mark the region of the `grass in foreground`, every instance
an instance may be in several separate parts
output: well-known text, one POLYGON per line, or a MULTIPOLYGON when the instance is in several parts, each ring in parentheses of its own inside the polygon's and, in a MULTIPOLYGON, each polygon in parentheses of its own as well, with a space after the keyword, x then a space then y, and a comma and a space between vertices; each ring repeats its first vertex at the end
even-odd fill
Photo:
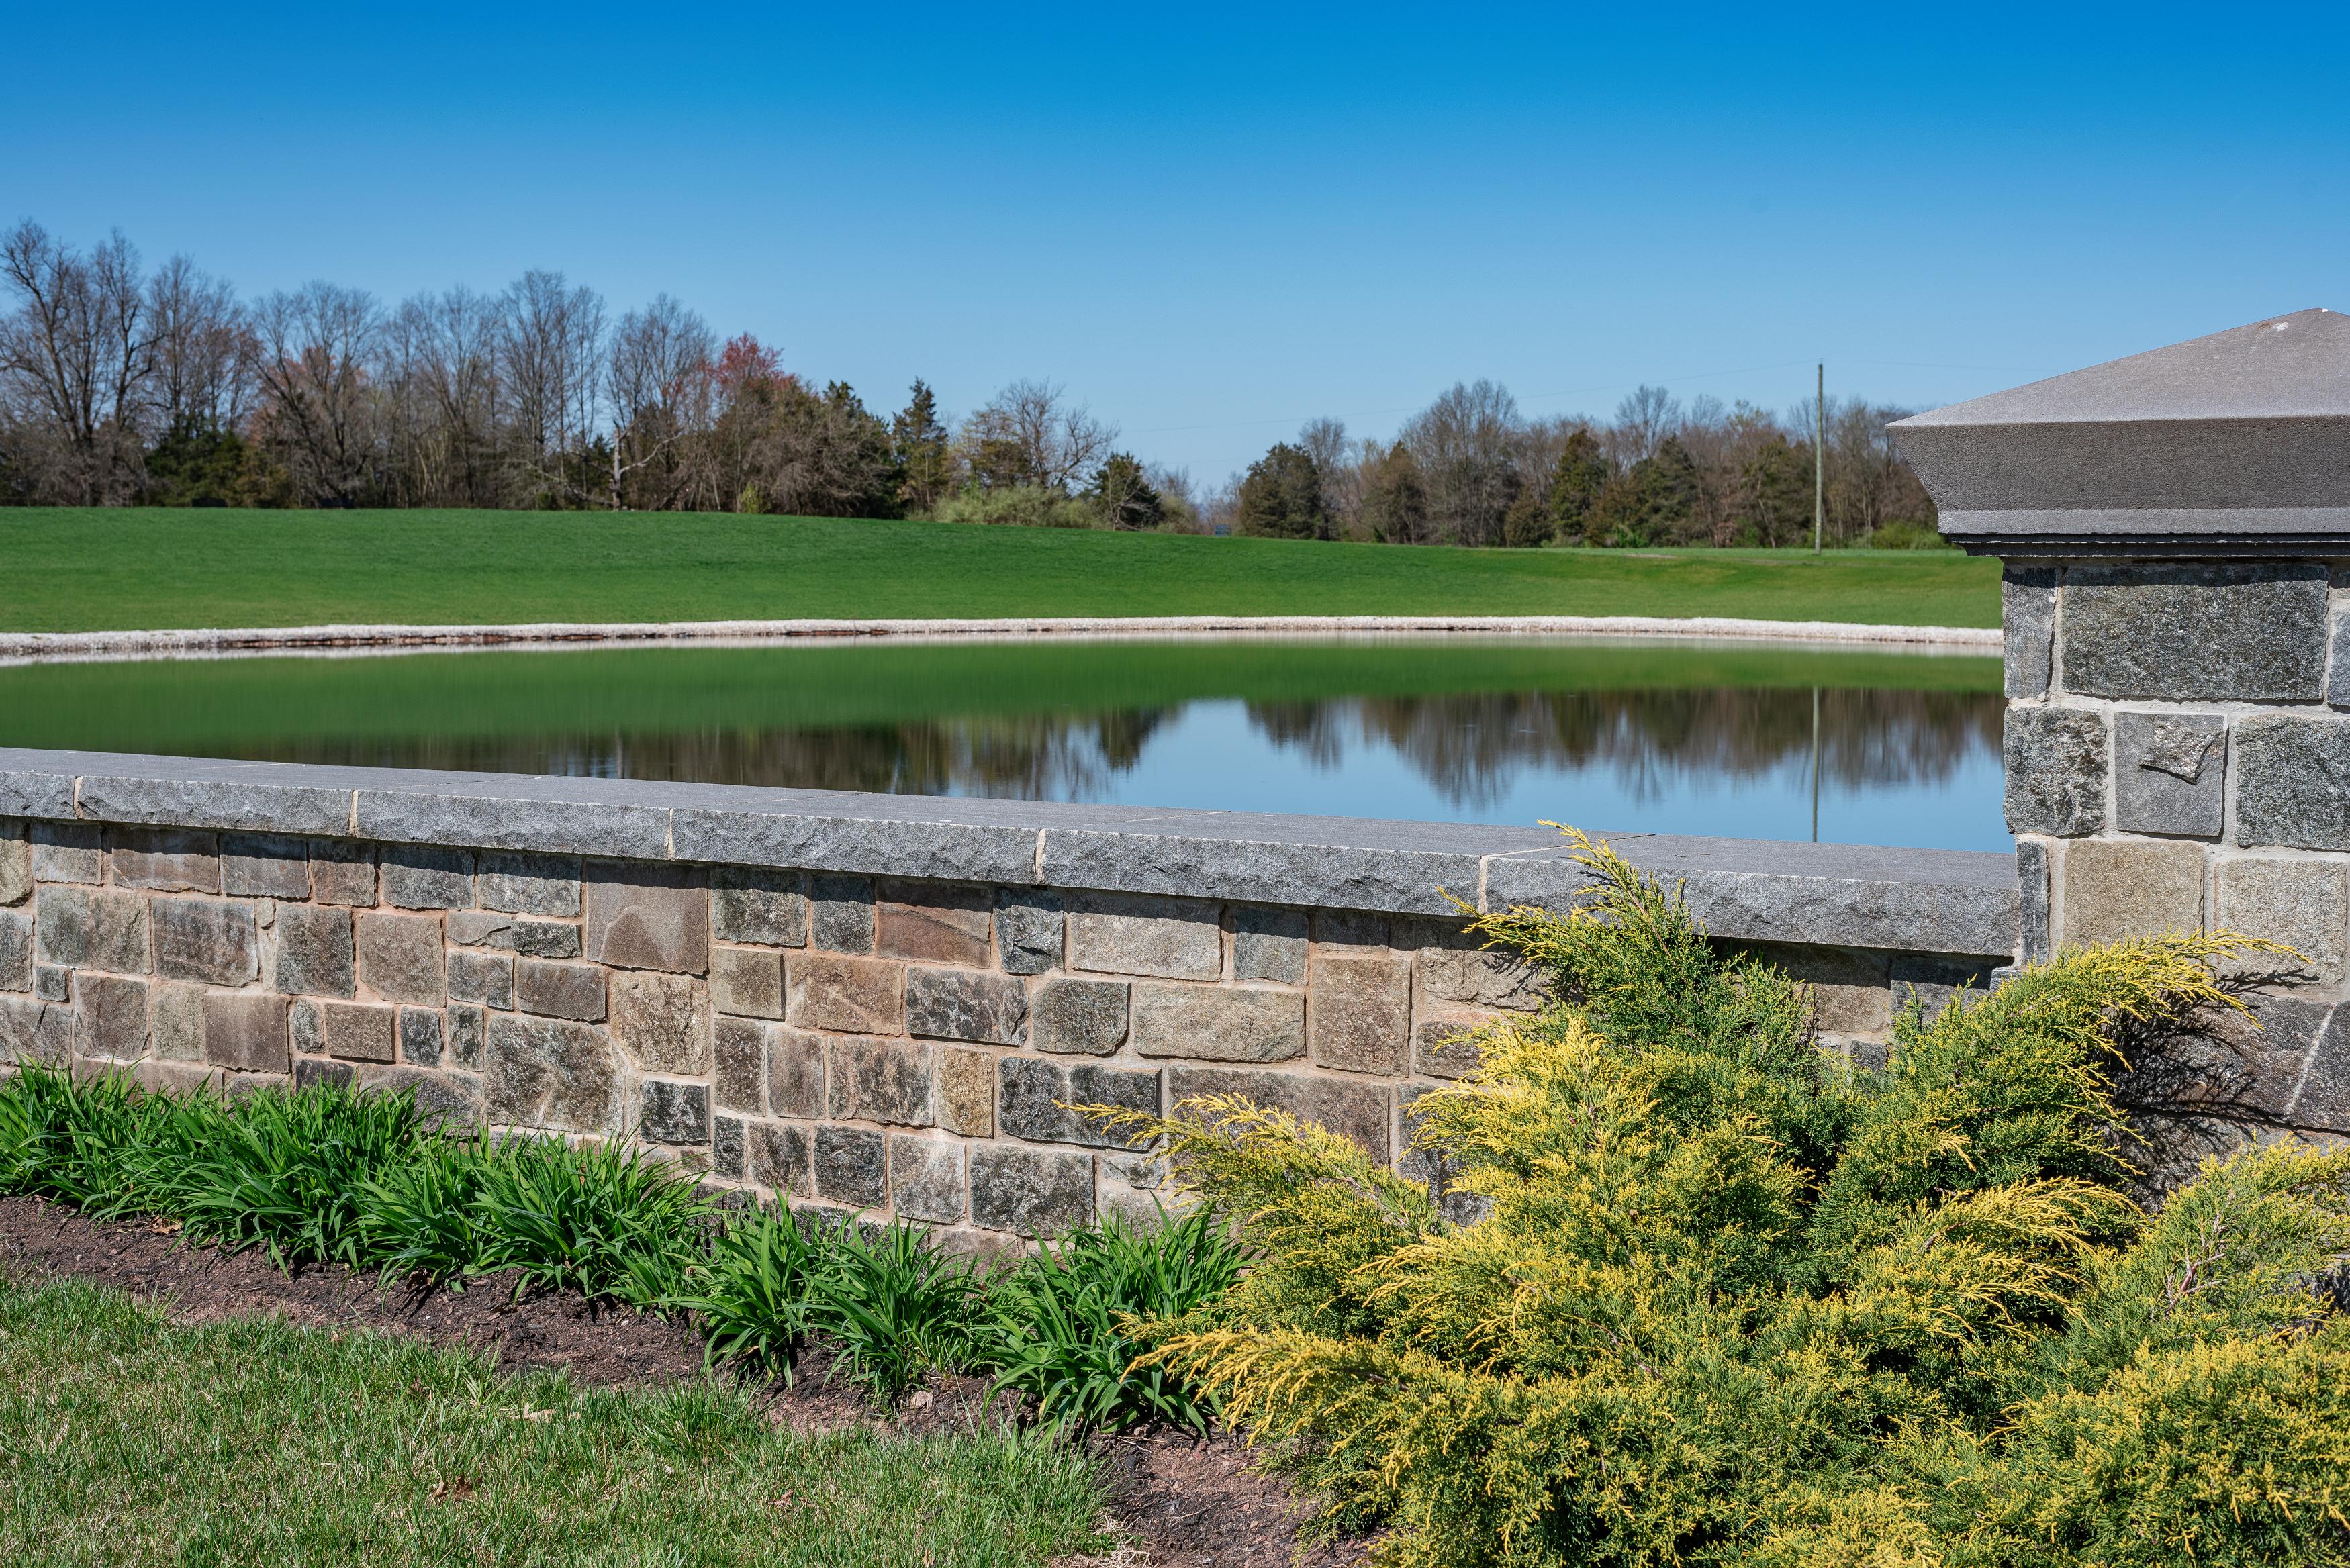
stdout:
POLYGON ((745 1397, 712 1385, 658 1392, 584 1391, 551 1376, 502 1379, 481 1358, 365 1333, 333 1334, 263 1321, 182 1326, 123 1293, 71 1282, 0 1290, 0 1563, 146 1564, 754 1563, 787 1568, 1028 1568, 1095 1545, 1099 1498, 1087 1460, 1066 1444, 992 1429, 911 1439, 855 1433, 812 1439, 771 1433, 745 1397))
POLYGON ((414 623, 1192 614, 1636 614, 1996 627, 2000 616, 1998 564, 1946 552, 1471 550, 726 514, 200 511, 153 509, 0 509, 0 558, 9 565, 9 592, 0 596, 0 631, 269 626, 358 621, 414 623))

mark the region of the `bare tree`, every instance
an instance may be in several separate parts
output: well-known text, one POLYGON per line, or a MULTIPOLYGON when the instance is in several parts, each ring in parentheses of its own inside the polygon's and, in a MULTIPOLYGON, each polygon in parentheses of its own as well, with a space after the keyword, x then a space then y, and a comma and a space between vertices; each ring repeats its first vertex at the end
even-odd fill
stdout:
POLYGON ((351 505, 360 499, 375 475, 377 458, 369 370, 381 331, 381 312, 371 294, 316 280, 293 293, 277 291, 260 303, 255 314, 263 434, 292 474, 299 492, 319 505, 351 505))
POLYGON ((1627 468, 1652 456, 1666 437, 1675 434, 1683 421, 1683 412, 1677 400, 1663 387, 1643 384, 1618 402, 1614 427, 1608 431, 1607 454, 1618 468, 1627 468))
POLYGON ((505 367, 503 386, 510 431, 518 459, 536 480, 576 493, 586 476, 568 472, 566 462, 582 454, 598 430, 605 353, 605 308, 602 297, 586 286, 570 287, 561 273, 534 269, 510 286, 503 296, 502 357, 505 367))
POLYGON ((118 232, 85 257, 28 219, 0 240, 0 276, 16 306, 0 324, 0 396, 58 451, 54 488, 82 504, 106 504, 127 499, 139 483, 143 450, 138 419, 153 364, 153 338, 136 249, 118 232))
POLYGON ((1326 417, 1311 420, 1302 427, 1295 443, 1313 459, 1321 480, 1323 510, 1331 517, 1334 537, 1351 537, 1359 518, 1361 497, 1360 472, 1343 421, 1326 417))
POLYGON ((499 458, 502 336, 498 303, 460 285, 439 295, 419 295, 404 302, 385 327, 383 389, 391 439, 397 445, 391 466, 396 483, 421 505, 495 505, 506 498, 499 458))
POLYGON ((238 431, 252 411, 255 395, 253 336, 247 312, 228 282, 203 273, 184 254, 174 254, 147 283, 147 306, 152 330, 152 370, 149 402, 161 431, 238 431))
POLYGON ((1503 539, 1503 520, 1521 486, 1516 460, 1524 428, 1513 396, 1502 386, 1483 379, 1472 383, 1458 383, 1405 425, 1400 437, 1425 480, 1430 520, 1441 541, 1473 545, 1499 545, 1503 539))
MULTIPOLYGON (((1027 379, 1011 383, 964 423, 964 444, 976 452, 992 444, 1017 461, 1016 482, 1033 483, 1065 493, 1107 455, 1119 434, 1116 427, 1096 419, 1085 406, 1066 403, 1063 386, 1027 379)), ((975 470, 989 467, 983 460, 974 463, 975 470)))
POLYGON ((678 444, 709 427, 712 416, 712 372, 717 340, 704 319, 663 293, 644 309, 625 314, 613 336, 608 377, 611 427, 608 504, 614 511, 624 509, 629 482, 650 472, 664 472, 669 478, 650 501, 656 508, 670 505, 691 476, 676 460, 678 444))

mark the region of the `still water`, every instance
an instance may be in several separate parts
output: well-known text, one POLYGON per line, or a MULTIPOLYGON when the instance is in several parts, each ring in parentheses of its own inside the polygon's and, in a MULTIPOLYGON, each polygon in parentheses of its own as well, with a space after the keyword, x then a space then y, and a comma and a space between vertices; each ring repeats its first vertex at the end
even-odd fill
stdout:
POLYGON ((1553 818, 1592 828, 1804 839, 1837 842, 2001 850, 2000 665, 1997 658, 1682 641, 1421 638, 1406 640, 1228 640, 679 647, 26 665, 0 669, 0 744, 8 745, 1513 824, 1553 818))

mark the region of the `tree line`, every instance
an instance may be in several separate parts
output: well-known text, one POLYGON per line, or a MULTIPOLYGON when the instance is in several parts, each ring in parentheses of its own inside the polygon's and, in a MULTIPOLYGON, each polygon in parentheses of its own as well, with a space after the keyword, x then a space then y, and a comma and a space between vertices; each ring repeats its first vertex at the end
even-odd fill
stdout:
MULTIPOLYGON (((1119 431, 1048 381, 1018 380, 957 421, 920 379, 894 413, 869 408, 849 384, 805 379, 749 333, 723 340, 701 315, 666 295, 617 315, 601 295, 553 271, 532 271, 494 293, 457 286, 392 302, 324 280, 249 299, 182 254, 151 268, 120 233, 85 251, 26 220, 0 238, 0 504, 742 511, 1469 545, 1791 544, 1810 528, 1812 458, 1808 424, 1701 398, 1686 408, 1653 387, 1627 399, 1613 421, 1523 418, 1507 390, 1485 380, 1453 387, 1388 441, 1351 439, 1339 421, 1317 420, 1211 493, 1122 447, 1119 431)), ((1833 406, 1826 446, 1831 535, 1838 540, 1883 539, 1933 518, 1930 504, 1882 432, 1898 411, 1848 400, 1833 406)))

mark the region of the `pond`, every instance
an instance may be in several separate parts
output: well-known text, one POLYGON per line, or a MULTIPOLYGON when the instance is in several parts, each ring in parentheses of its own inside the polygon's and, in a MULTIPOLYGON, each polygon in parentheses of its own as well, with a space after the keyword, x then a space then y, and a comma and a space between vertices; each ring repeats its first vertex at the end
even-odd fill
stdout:
POLYGON ((34 664, 0 668, 0 745, 642 778, 1525 825, 1545 817, 1593 828, 2002 851, 2000 663, 1995 657, 1725 642, 1420 637, 1408 639, 804 643, 34 664))

